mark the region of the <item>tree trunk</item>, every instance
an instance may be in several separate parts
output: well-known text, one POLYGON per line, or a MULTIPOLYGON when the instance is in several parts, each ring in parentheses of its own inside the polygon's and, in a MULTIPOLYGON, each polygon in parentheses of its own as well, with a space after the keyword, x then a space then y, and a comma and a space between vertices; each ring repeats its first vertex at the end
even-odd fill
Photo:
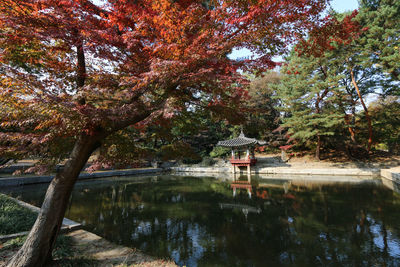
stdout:
POLYGON ((347 114, 345 114, 345 121, 348 126, 348 128, 350 135, 352 143, 354 144, 358 143, 356 141, 354 128, 350 125, 355 125, 351 123, 349 118, 347 114))
POLYGON ((317 144, 315 154, 315 158, 318 160, 320 160, 320 153, 321 143, 321 139, 320 135, 317 135, 317 144))
POLYGON ((352 101, 352 114, 350 115, 348 114, 347 113, 345 108, 342 102, 339 102, 339 105, 344 115, 344 120, 347 126, 348 130, 349 131, 352 144, 356 144, 357 143, 356 140, 354 127, 355 123, 355 107, 353 99, 352 101), (350 121, 350 117, 351 115, 351 120, 350 121))
POLYGON ((12 267, 22 267, 20 266, 30 267, 43 266, 47 261, 51 260, 52 251, 56 238, 61 227, 68 201, 78 176, 91 154, 99 145, 100 135, 96 136, 92 136, 82 135, 76 142, 70 156, 62 170, 58 173, 49 185, 43 204, 37 219, 21 249, 16 253, 10 261, 7 266, 12 267))
POLYGON ((358 86, 354 76, 353 70, 350 70, 351 77, 352 83, 356 90, 359 98, 364 110, 368 125, 368 131, 369 135, 368 142, 368 149, 367 147, 368 152, 370 152, 372 143, 373 142, 373 138, 372 123, 371 118, 369 115, 368 109, 365 104, 362 97, 358 86))
MULTIPOLYGON (((320 160, 320 156, 321 140, 320 134, 317 134, 317 144, 315 154, 315 158, 318 160, 320 160)), ((317 95, 317 99, 315 105, 317 115, 321 113, 320 106, 321 105, 319 105, 322 100, 322 98, 318 92, 317 95)), ((327 90, 327 88, 323 94, 326 95, 327 90)))

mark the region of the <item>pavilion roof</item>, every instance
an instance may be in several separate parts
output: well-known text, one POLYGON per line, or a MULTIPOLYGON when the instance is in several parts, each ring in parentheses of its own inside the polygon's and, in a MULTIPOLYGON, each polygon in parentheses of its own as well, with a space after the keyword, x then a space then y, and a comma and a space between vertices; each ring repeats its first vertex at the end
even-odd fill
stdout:
POLYGON ((264 145, 267 143, 264 141, 260 141, 256 139, 252 138, 249 138, 244 135, 243 130, 238 137, 233 139, 221 141, 220 140, 217 144, 217 146, 228 147, 241 147, 255 145, 264 145))

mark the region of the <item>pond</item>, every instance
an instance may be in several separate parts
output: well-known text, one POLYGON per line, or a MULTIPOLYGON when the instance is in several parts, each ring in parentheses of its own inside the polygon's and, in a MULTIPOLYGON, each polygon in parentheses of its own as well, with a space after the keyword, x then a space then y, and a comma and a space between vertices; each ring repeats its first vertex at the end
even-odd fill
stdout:
MULTIPOLYGON (((235 181, 206 177, 162 175, 163 176, 110 178, 76 183, 65 217, 83 224, 84 228, 118 244, 138 248, 148 254, 162 258, 170 258, 182 266, 400 266, 400 195, 384 186, 380 180, 353 182, 334 182, 330 181, 278 179, 254 177, 249 182, 246 177, 240 177, 235 181)), ((40 205, 46 189, 46 184, 16 188, 6 193, 38 206, 40 205)))

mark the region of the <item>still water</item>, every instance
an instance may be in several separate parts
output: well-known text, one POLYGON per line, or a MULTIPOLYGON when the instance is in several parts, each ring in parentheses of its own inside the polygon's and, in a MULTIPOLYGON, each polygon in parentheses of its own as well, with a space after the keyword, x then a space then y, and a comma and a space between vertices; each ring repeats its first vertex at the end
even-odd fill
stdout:
MULTIPOLYGON (((400 195, 384 186, 381 182, 343 183, 273 179, 254 177, 249 182, 246 177, 232 181, 210 177, 165 176, 111 178, 80 182, 76 184, 65 216, 83 224, 84 228, 118 244, 138 248, 148 254, 162 258, 170 258, 179 265, 194 266, 400 266, 400 195)), ((40 205, 46 189, 45 185, 23 186, 8 193, 35 205, 40 205)))

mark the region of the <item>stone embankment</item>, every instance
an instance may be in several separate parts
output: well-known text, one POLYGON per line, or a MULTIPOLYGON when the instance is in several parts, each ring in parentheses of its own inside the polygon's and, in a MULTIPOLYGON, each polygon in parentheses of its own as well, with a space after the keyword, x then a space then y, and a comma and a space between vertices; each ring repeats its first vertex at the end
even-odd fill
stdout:
MULTIPOLYGON (((290 167, 255 167, 251 169, 251 174, 282 174, 305 175, 310 175, 351 176, 379 176, 381 171, 379 168, 338 168, 330 167, 324 168, 290 167)), ((228 167, 172 167, 171 170, 178 172, 188 172, 211 173, 230 173, 232 170, 228 167)))
POLYGON ((400 184, 400 167, 396 167, 394 168, 386 169, 382 169, 381 172, 381 176, 387 179, 397 183, 400 184))
POLYGON ((381 171, 381 175, 383 184, 400 194, 400 167, 396 167, 394 168, 386 169, 382 169, 381 171))
MULTIPOLYGON (((91 179, 109 177, 121 176, 142 175, 157 173, 161 172, 165 169, 159 168, 148 168, 144 169, 133 169, 119 170, 99 171, 91 173, 81 173, 78 179, 79 180, 91 179)), ((0 187, 11 186, 17 186, 33 184, 44 183, 49 183, 53 179, 54 175, 46 175, 42 176, 30 176, 26 177, 26 176, 19 177, 15 176, 0 178, 0 187)))

